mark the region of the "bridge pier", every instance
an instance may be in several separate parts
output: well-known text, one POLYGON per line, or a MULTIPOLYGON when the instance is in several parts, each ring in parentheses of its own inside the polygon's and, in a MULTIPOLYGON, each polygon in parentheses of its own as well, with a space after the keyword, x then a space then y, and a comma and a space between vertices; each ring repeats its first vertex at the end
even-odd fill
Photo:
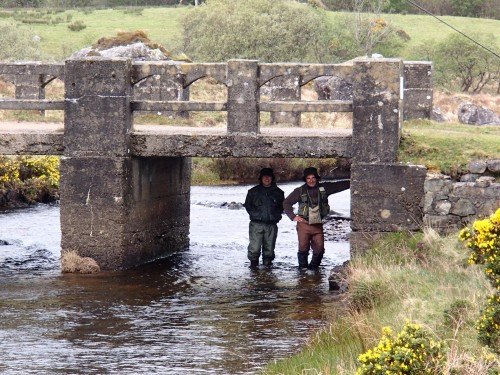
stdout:
POLYGON ((61 163, 61 205, 62 253, 74 250, 81 256, 94 258, 102 269, 123 269, 161 257, 173 250, 188 246, 189 220, 189 196, 191 169, 190 158, 141 158, 131 156, 129 145, 129 135, 132 129, 130 102, 132 94, 131 83, 132 64, 128 59, 101 60, 97 58, 87 58, 80 60, 67 60, 65 70, 66 97, 65 102, 65 153, 61 163))
POLYGON ((402 115, 402 90, 401 81, 403 65, 402 61, 397 59, 384 59, 374 60, 369 59, 354 61, 353 110, 353 162, 351 166, 351 226, 352 230, 350 241, 352 254, 364 251, 383 233, 398 231, 413 231, 421 229, 422 220, 421 201, 426 173, 425 167, 397 164, 397 160, 400 138, 402 115))

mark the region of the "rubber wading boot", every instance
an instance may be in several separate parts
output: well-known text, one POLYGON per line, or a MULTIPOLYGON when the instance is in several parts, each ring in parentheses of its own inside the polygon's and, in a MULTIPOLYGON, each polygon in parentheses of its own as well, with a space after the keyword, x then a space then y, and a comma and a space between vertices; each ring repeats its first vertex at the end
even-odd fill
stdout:
POLYGON ((251 260, 250 263, 250 269, 257 269, 259 264, 259 260, 251 260))
POLYGON ((299 268, 307 268, 308 266, 308 252, 299 252, 297 253, 298 259, 298 264, 299 268))
POLYGON ((311 269, 318 269, 321 263, 323 257, 323 253, 319 253, 321 254, 313 254, 309 267, 311 269))
POLYGON ((264 258, 263 261, 263 265, 266 267, 271 267, 272 265, 272 260, 268 258, 264 258))

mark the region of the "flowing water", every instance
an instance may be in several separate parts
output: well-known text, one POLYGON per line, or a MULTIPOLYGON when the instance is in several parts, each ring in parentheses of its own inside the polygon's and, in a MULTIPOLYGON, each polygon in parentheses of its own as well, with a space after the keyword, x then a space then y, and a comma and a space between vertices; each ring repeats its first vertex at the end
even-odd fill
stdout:
MULTIPOLYGON (((326 325, 328 317, 335 314, 335 296, 328 288, 328 273, 332 266, 344 262, 349 256, 345 224, 340 237, 329 236, 323 266, 319 272, 299 271, 296 265, 296 234, 294 224, 285 216, 280 223, 274 266, 270 269, 249 270, 246 255, 248 236, 248 217, 244 209, 229 209, 226 202, 243 202, 249 186, 227 187, 191 187, 191 208, 190 247, 159 261, 130 270, 89 275, 61 274, 59 262, 60 248, 59 207, 42 205, 33 208, 0 214, 0 374, 254 374, 271 361, 289 356, 300 349, 314 331, 326 325)), ((349 191, 329 197, 331 207, 341 216, 349 216, 349 191)), ((287 195, 299 183, 280 185, 287 195)))

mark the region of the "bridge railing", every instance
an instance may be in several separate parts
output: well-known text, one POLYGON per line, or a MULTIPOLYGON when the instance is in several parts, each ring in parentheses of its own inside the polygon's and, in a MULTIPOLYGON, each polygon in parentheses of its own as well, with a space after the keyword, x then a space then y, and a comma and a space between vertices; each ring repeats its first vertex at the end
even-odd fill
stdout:
POLYGON ((45 87, 53 81, 58 78, 64 81, 64 64, 60 63, 22 62, 16 62, 12 63, 0 63, 0 79, 13 83, 15 87, 15 99, 9 98, 0 98, 0 110, 64 110, 64 100, 57 100, 45 99, 45 87))
POLYGON ((227 101, 217 101, 208 102, 177 100, 160 100, 134 99, 131 103, 132 110, 156 112, 169 111, 228 111, 228 132, 259 132, 259 112, 352 112, 352 101, 341 101, 337 100, 307 101, 298 100, 292 101, 260 101, 260 88, 268 82, 277 77, 284 77, 299 89, 315 78, 322 76, 350 76, 352 72, 352 65, 346 64, 266 64, 251 60, 231 60, 227 63, 215 63, 211 64, 203 63, 186 63, 182 64, 167 62, 140 62, 133 65, 133 84, 153 76, 167 77, 181 88, 186 89, 197 80, 210 77, 227 88, 227 101))
MULTIPOLYGON (((228 111, 228 132, 259 132, 259 112, 352 112, 352 101, 326 100, 317 101, 287 100, 260 101, 260 87, 278 77, 292 83, 299 92, 301 87, 316 78, 322 76, 350 76, 352 72, 352 64, 294 64, 286 63, 268 64, 250 60, 232 60, 226 63, 188 63, 156 62, 137 62, 133 64, 131 82, 133 88, 143 81, 153 76, 160 77, 160 81, 167 82, 167 90, 188 90, 191 84, 203 78, 211 78, 227 88, 227 101, 217 101, 205 102, 186 99, 178 100, 155 100, 150 95, 133 91, 131 103, 131 111, 158 112, 228 111)), ((45 99, 44 87, 57 78, 64 80, 65 64, 44 64, 37 62, 0 63, 0 76, 14 83, 16 90, 16 98, 0 98, 0 110, 65 110, 65 101, 45 99), (29 95, 19 94, 26 91, 29 87, 29 95)))

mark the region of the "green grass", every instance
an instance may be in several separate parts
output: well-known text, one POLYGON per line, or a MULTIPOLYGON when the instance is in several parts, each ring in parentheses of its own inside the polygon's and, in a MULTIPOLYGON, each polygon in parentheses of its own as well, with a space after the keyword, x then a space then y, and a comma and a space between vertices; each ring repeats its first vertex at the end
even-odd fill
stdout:
MULTIPOLYGON (((181 50, 181 40, 182 32, 180 22, 181 15, 185 13, 188 8, 182 7, 173 8, 158 7, 154 8, 145 8, 136 13, 120 9, 112 9, 96 10, 84 12, 80 10, 69 10, 55 14, 51 17, 60 17, 66 21, 54 25, 40 24, 23 25, 19 23, 19 27, 28 28, 35 34, 41 37, 41 46, 46 56, 55 59, 63 59, 75 51, 96 42, 100 37, 113 36, 118 30, 130 31, 141 29, 147 32, 152 40, 161 44, 167 49, 175 52, 181 50), (83 30, 78 32, 69 31, 68 24, 78 20, 83 21, 87 27, 83 30), (67 14, 71 14, 71 21, 67 22, 67 14)), ((408 33, 411 38, 404 51, 402 57, 406 58, 411 48, 425 42, 431 41, 438 42, 454 32, 448 27, 431 17, 423 15, 404 15, 394 14, 383 16, 408 33)), ((499 20, 443 16, 442 19, 465 33, 490 34, 498 35, 500 24, 499 20)), ((329 18, 333 23, 342 13, 329 12, 329 18)), ((3 15, 0 22, 6 22, 10 19, 4 15, 10 11, 0 9, 3 15)), ((500 38, 497 38, 497 47, 500 47, 500 38)), ((42 14, 41 10, 38 14, 42 14)))
MULTIPOLYGON (((402 29, 411 37, 402 53, 401 57, 406 58, 413 47, 429 42, 438 43, 455 32, 450 28, 441 22, 430 16, 424 15, 383 14, 382 17, 388 20, 395 26, 402 29)), ((500 40, 499 36, 500 20, 446 16, 438 17, 466 34, 492 34, 497 36, 497 47, 500 48, 500 40)), ((350 13, 340 12, 329 12, 329 18, 333 23, 339 17, 350 13)))
MULTIPOLYGON (((74 10, 65 11, 60 17, 66 18, 67 13, 72 15, 71 22, 80 20, 87 26, 84 30, 77 32, 70 31, 67 26, 69 22, 52 25, 39 24, 25 25, 21 23, 19 27, 29 28, 33 34, 41 36, 41 46, 45 55, 54 59, 63 59, 75 51, 95 43, 99 38, 113 36, 119 31, 133 31, 139 29, 146 31, 152 40, 161 44, 169 50, 176 50, 180 44, 181 36, 181 28, 179 24, 179 16, 185 12, 186 8, 147 8, 142 11, 140 15, 131 13, 120 9, 113 9, 95 10, 91 12, 86 12, 74 10)), ((0 22, 6 22, 9 18, 1 18, 0 22)))
POLYGON ((475 126, 456 123, 437 123, 426 120, 415 120, 404 123, 402 141, 399 152, 399 160, 407 163, 424 165, 429 169, 451 175, 467 171, 467 164, 474 159, 500 159, 500 126, 475 126))
MULTIPOLYGON (((315 335, 307 346, 299 353, 289 358, 268 365, 262 372, 267 375, 282 374, 354 374, 358 355, 375 346, 380 338, 382 326, 390 326, 396 332, 400 330, 407 320, 421 324, 431 331, 437 338, 446 342, 449 348, 446 375, 452 366, 460 366, 458 359, 474 357, 476 369, 483 366, 482 357, 483 349, 478 342, 474 325, 481 307, 492 290, 481 268, 476 266, 465 266, 467 257, 465 249, 456 236, 441 237, 430 231, 423 234, 411 234, 395 233, 384 236, 369 252, 352 260, 349 279, 349 292, 346 297, 345 307, 332 318, 330 326, 315 335), (462 312, 466 319, 450 327, 449 312, 457 301, 469 301, 462 312)), ((473 372, 456 372, 462 374, 468 374, 473 372)), ((475 372, 478 375, 487 373, 475 372)))

